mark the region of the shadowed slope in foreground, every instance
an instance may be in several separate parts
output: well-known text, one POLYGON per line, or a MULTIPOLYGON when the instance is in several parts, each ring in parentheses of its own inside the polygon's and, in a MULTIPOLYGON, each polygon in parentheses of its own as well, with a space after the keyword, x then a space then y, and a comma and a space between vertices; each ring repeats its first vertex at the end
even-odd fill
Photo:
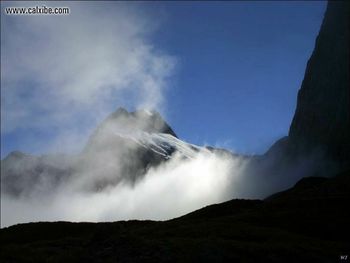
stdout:
POLYGON ((345 233, 350 232, 348 206, 350 199, 350 172, 348 171, 330 179, 313 177, 303 179, 290 189, 272 196, 263 201, 257 200, 234 200, 206 207, 179 218, 164 222, 146 221, 124 221, 112 223, 70 223, 66 222, 21 224, 1 230, 1 262, 180 262, 267 262, 338 262, 340 255, 349 255, 350 239, 345 233))

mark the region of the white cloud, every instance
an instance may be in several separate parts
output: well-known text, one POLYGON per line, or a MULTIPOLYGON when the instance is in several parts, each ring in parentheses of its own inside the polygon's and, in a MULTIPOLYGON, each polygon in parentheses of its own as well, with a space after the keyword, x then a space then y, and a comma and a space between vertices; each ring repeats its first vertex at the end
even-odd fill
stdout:
MULTIPOLYGON (((2 84, 2 132, 10 133, 19 129, 48 129, 57 128, 58 140, 54 141, 52 147, 56 150, 63 151, 85 143, 89 128, 95 128, 98 121, 113 110, 119 105, 155 109, 161 112, 164 105, 164 91, 168 85, 168 78, 174 71, 175 59, 154 47, 150 40, 158 26, 156 22, 134 3, 108 2, 101 4, 89 2, 48 2, 45 6, 57 6, 68 5, 72 13, 67 16, 2 16, 2 84)), ((99 221, 138 218, 139 219, 166 219, 181 215, 211 203, 221 202, 232 197, 231 187, 233 167, 241 169, 238 159, 234 161, 215 154, 199 154, 193 159, 184 160, 176 155, 169 161, 159 167, 150 169, 143 179, 139 180, 134 187, 123 183, 112 185, 100 192, 86 191, 86 186, 104 176, 116 176, 123 161, 132 163, 136 160, 115 159, 115 155, 92 153, 90 161, 98 158, 94 172, 88 172, 83 161, 72 178, 52 191, 44 191, 50 189, 50 184, 38 184, 30 197, 13 198, 4 194, 1 199, 2 204, 1 208, 2 226, 11 225, 16 223, 42 220, 99 221)), ((22 2, 16 5, 36 6, 36 3, 22 2)), ((124 156, 126 152, 121 149, 118 157, 124 156)), ((34 138, 33 145, 37 139, 41 145, 41 138, 34 138)))
MULTIPOLYGON (((1 88, 2 94, 1 124, 2 133, 8 134, 19 129, 36 129, 41 130, 56 129, 59 138, 50 145, 55 149, 62 151, 79 148, 86 140, 90 128, 95 128, 98 121, 121 104, 131 107, 151 108, 161 111, 164 104, 164 91, 168 85, 168 77, 174 72, 175 58, 157 50, 149 40, 158 25, 135 4, 116 2, 106 2, 101 5, 93 2, 48 2, 47 6, 69 5, 71 12, 68 16, 1 16, 2 52, 1 62, 2 68, 1 88)), ((94 153, 87 162, 78 164, 78 168, 70 180, 51 192, 50 181, 43 184, 38 184, 30 197, 13 198, 3 193, 1 197, 1 212, 2 226, 10 225, 21 222, 59 220, 82 221, 98 221, 128 219, 167 219, 184 214, 209 204, 225 201, 233 197, 232 187, 240 177, 245 165, 239 158, 228 158, 219 154, 199 154, 193 159, 184 160, 178 156, 157 168, 150 169, 143 179, 139 180, 134 187, 121 183, 105 189, 101 192, 82 191, 90 182, 99 177, 115 175, 126 162, 138 162, 132 159, 125 161, 125 152, 121 149, 118 156, 94 153), (87 172, 90 168, 87 164, 97 160, 95 170, 87 172)), ((43 145, 42 138, 36 137, 29 143, 43 145)), ((36 3, 22 2, 16 5, 36 6, 36 3)), ((62 168, 60 163, 57 167, 62 168)))
MULTIPOLYGON (((64 16, 11 16, 2 14, 1 19, 2 34, 1 53, 2 76, 1 80, 2 98, 2 132, 6 134, 21 128, 26 129, 55 129, 58 134, 64 131, 65 135, 70 128, 73 133, 76 126, 82 127, 79 131, 93 127, 103 117, 119 106, 152 108, 162 110, 164 99, 164 90, 167 86, 167 78, 172 74, 176 59, 158 50, 151 43, 150 38, 158 26, 154 19, 141 10, 138 5, 119 2, 94 3, 90 2, 48 2, 45 6, 69 6, 72 14, 64 16)), ((38 2, 7 2, 4 6, 36 6, 38 2)))
POLYGON ((135 219, 150 219, 161 220, 170 219, 190 212, 207 205, 228 200, 234 197, 232 186, 236 181, 245 168, 246 162, 239 158, 233 158, 225 155, 203 152, 198 154, 192 159, 183 160, 181 155, 176 155, 169 161, 156 168, 152 168, 134 187, 121 183, 99 192, 76 191, 88 178, 82 174, 62 185, 54 194, 44 197, 38 192, 34 193, 31 198, 11 198, 6 195, 2 195, 2 211, 1 215, 2 227, 22 222, 66 220, 71 221, 92 221, 96 222, 135 219))

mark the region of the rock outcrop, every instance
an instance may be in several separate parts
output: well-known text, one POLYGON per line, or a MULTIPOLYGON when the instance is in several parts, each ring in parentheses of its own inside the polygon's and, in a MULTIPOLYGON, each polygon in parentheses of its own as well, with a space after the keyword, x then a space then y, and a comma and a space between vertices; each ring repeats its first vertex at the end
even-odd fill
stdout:
POLYGON ((325 153, 326 157, 340 163, 341 166, 349 165, 350 151, 350 114, 349 71, 349 3, 340 1, 330 1, 318 36, 316 42, 314 50, 308 62, 303 82, 298 94, 297 106, 293 120, 289 132, 289 144, 297 151, 309 151, 317 148, 325 153))
POLYGON ((253 157, 250 164, 247 168, 245 182, 241 187, 250 193, 246 197, 261 197, 291 186, 302 177, 309 176, 333 176, 337 173, 350 168, 350 107, 349 76, 349 3, 340 1, 329 1, 322 25, 316 41, 314 50, 307 64, 303 81, 298 94, 296 111, 290 127, 289 134, 276 142, 264 155, 253 157))

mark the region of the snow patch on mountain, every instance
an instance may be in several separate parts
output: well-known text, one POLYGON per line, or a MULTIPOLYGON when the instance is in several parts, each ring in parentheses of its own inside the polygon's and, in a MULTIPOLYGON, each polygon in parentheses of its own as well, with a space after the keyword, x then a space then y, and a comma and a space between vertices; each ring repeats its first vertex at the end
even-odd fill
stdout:
POLYGON ((130 139, 142 147, 162 156, 166 159, 170 159, 172 155, 175 151, 187 158, 194 158, 196 154, 200 151, 210 153, 210 152, 207 148, 197 146, 193 144, 187 143, 169 134, 160 133, 137 132, 130 134, 116 132, 115 135, 122 137, 126 139, 130 139))

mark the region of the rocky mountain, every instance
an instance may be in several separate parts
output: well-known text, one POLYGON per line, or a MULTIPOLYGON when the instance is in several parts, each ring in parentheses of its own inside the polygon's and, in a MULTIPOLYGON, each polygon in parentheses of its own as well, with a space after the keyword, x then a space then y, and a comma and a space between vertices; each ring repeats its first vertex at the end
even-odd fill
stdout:
POLYGON ((163 119, 159 113, 140 110, 133 112, 129 112, 121 107, 102 122, 92 135, 78 159, 78 169, 77 173, 83 176, 98 174, 100 178, 92 184, 94 190, 101 190, 106 187, 115 185, 123 181, 129 183, 134 184, 146 174, 147 170, 171 159, 173 155, 177 154, 184 158, 191 158, 200 151, 208 151, 208 150, 185 142, 178 139, 176 135, 169 125, 163 119))
POLYGON ((289 144, 293 146, 297 152, 304 151, 308 151, 318 148, 327 157, 337 162, 342 166, 349 167, 350 151, 350 113, 349 60, 349 3, 346 1, 330 1, 318 36, 316 41, 314 50, 307 64, 304 78, 301 88, 298 93, 297 106, 293 120, 290 127, 289 136, 289 144))
POLYGON ((180 140, 171 128, 163 119, 159 113, 140 110, 131 113, 120 107, 105 119, 97 128, 91 136, 87 144, 81 153, 77 155, 50 155, 36 156, 15 151, 9 154, 1 163, 2 191, 13 196, 29 195, 33 192, 44 191, 50 192, 61 184, 77 176, 91 177, 93 180, 87 180, 87 185, 81 186, 90 191, 100 191, 106 187, 115 185, 123 181, 132 184, 141 179, 150 167, 154 167, 165 161, 171 159, 173 155, 178 154, 184 159, 191 158, 200 151, 211 152, 207 149, 193 145, 180 140))
POLYGON ((309 176, 332 176, 339 172, 350 168, 350 107, 349 68, 349 3, 345 1, 329 1, 320 31, 316 40, 314 50, 307 64, 302 85, 298 93, 297 105, 288 136, 280 139, 263 155, 253 157, 247 172, 247 177, 254 177, 255 183, 251 184, 252 180, 248 180, 244 187, 251 193, 257 192, 259 189, 267 195, 285 188, 289 187, 302 177, 309 176))
MULTIPOLYGON (((349 50, 348 46, 349 30, 348 24, 349 6, 347 2, 338 1, 329 3, 313 52, 306 67, 304 79, 299 93, 295 115, 291 124, 289 135, 279 140, 263 156, 239 156, 249 161, 245 172, 245 176, 239 187, 246 197, 260 198, 289 187, 302 177, 314 175, 329 176, 349 167, 350 147, 349 60, 349 50)), ((55 186, 75 176, 82 176, 94 178, 93 174, 98 174, 98 180, 94 179, 82 187, 94 191, 99 191, 110 185, 115 185, 124 182, 135 184, 150 168, 168 160, 177 153, 186 158, 190 158, 200 151, 217 152, 234 156, 228 151, 211 147, 200 147, 181 141, 172 129, 157 112, 141 110, 133 112, 120 108, 102 122, 91 136, 83 151, 78 156, 33 156, 16 152, 1 161, 2 191, 17 196, 22 193, 46 189, 40 185, 55 186)))
POLYGON ((48 193, 66 180, 71 177, 73 165, 76 157, 67 155, 50 155, 36 156, 16 151, 9 154, 5 159, 1 160, 1 193, 16 197, 21 195, 28 196, 33 192, 41 192, 48 193))

